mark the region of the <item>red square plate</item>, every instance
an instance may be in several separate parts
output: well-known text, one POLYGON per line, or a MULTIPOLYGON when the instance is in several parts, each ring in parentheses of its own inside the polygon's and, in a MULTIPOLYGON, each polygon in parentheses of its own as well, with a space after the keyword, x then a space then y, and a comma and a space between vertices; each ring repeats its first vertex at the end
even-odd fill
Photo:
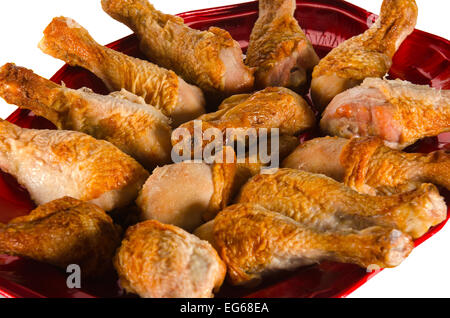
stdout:
MULTIPOLYGON (((344 297, 363 284, 377 272, 369 273, 355 265, 326 262, 318 265, 303 268, 268 279, 255 289, 234 288, 225 284, 218 297, 344 297)), ((117 279, 113 274, 107 281, 85 282, 82 289, 67 289, 65 273, 51 266, 22 258, 0 255, 0 294, 9 297, 125 297, 117 283, 117 279)), ((342 1, 332 0, 297 1, 296 16, 320 56, 324 56, 331 49, 349 37, 362 33, 373 21, 374 15, 362 9, 342 1)), ((418 84, 427 84, 437 88, 450 89, 450 45, 448 40, 417 30, 403 43, 395 58, 389 77, 405 79, 418 84)), ((241 4, 189 12, 180 14, 191 27, 201 29, 216 26, 227 29, 245 50, 247 46, 250 32, 257 17, 257 2, 241 4)), ((5 174, 0 174, 0 222, 6 222, 14 217, 26 214, 34 207, 26 191, 19 186, 13 177, 5 174)), ((53 76, 52 80, 58 83, 62 81, 71 88, 89 87, 99 93, 107 93, 106 88, 98 78, 83 69, 70 67, 66 65, 53 76)), ((7 119, 23 127, 44 128, 54 128, 49 122, 25 110, 17 110, 7 119)), ((443 134, 435 138, 427 138, 409 149, 425 152, 445 148, 450 149, 450 134, 443 134)), ((139 51, 136 37, 132 35, 107 45, 112 48, 137 57, 145 58, 139 51)), ((415 242, 417 245, 429 238, 444 226, 446 220, 415 242)), ((450 193, 443 191, 448 203, 450 200, 450 193)), ((314 135, 310 134, 302 137, 310 138, 314 135)))

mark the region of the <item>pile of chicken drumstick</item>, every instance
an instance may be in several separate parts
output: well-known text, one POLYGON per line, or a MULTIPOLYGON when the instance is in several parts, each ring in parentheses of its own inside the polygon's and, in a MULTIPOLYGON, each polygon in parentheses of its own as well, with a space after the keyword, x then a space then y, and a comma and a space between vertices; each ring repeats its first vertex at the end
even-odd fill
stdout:
MULTIPOLYGON (((143 297, 213 297, 227 276, 231 285, 254 285, 274 272, 293 269, 325 260, 352 263, 365 267, 376 265, 383 268, 398 266, 413 249, 413 241, 446 218, 447 206, 437 187, 450 189, 450 154, 442 150, 426 154, 401 151, 419 139, 450 131, 450 92, 413 84, 406 81, 385 79, 395 53, 416 25, 417 7, 414 0, 384 0, 378 20, 365 33, 346 40, 320 60, 294 16, 296 0, 259 0, 259 16, 252 31, 245 59, 240 47, 227 31, 216 27, 201 32, 186 26, 181 18, 159 12, 146 0, 101 0, 104 11, 133 30, 148 61, 128 56, 98 44, 83 27, 70 18, 57 17, 47 26, 39 46, 42 51, 71 65, 87 69, 103 81, 112 93, 100 96, 87 88, 71 89, 43 78, 28 69, 9 63, 0 68, 0 96, 10 103, 29 110, 53 123, 58 130, 24 129, 6 121, 0 121, 0 168, 17 179, 38 206, 28 215, 0 225, 0 253, 26 257, 64 268, 69 264, 80 264, 83 275, 95 279, 114 266, 123 289, 143 297), (281 167, 270 173, 261 173, 265 162, 172 162, 171 150, 180 141, 173 137, 180 129, 193 130, 194 120, 218 130, 255 128, 279 129, 281 167), (107 213, 134 205, 139 209, 139 222, 125 229, 115 224, 107 213), (300 95, 310 90, 315 109, 319 111, 321 136, 299 145, 298 134, 318 125, 313 109, 300 95), (205 113, 211 99, 221 99, 216 112, 205 113)), ((232 147, 225 147, 221 155, 233 153, 232 147)))

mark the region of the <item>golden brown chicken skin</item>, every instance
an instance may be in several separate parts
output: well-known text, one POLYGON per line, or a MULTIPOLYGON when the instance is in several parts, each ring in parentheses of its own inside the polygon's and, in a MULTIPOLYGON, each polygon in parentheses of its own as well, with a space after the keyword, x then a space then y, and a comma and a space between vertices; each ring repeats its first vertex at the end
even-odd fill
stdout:
POLYGON ((351 38, 344 42, 334 49, 324 58, 319 63, 314 69, 312 76, 311 95, 315 105, 319 110, 323 110, 336 95, 350 88, 360 84, 366 77, 382 77, 390 70, 393 56, 407 36, 413 32, 416 23, 418 11, 417 6, 414 0, 383 0, 380 16, 373 26, 362 34, 351 38))
POLYGON ((296 0, 259 0, 259 16, 254 26, 251 34, 245 62, 251 67, 256 68, 255 75, 255 86, 261 89, 270 86, 281 86, 290 88, 296 91, 305 91, 310 80, 311 74, 314 67, 319 62, 319 58, 315 52, 310 42, 294 17, 294 12, 296 8, 296 0))
POLYGON ((431 184, 423 184, 417 190, 390 196, 373 196, 361 194, 342 184, 326 176, 288 168, 283 168, 272 174, 260 174, 253 177, 242 187, 236 202, 258 204, 270 210, 278 212, 290 217, 303 224, 321 230, 330 230, 361 229, 375 225, 394 227, 416 238, 427 232, 430 227, 438 224, 445 220, 447 212, 446 204, 435 186, 431 184))
POLYGON ((44 32, 44 36, 39 45, 42 51, 73 66, 80 66, 90 71, 100 78, 111 91, 118 91, 123 88, 139 96, 143 97, 146 102, 160 110, 167 116, 171 118, 175 127, 182 123, 197 117, 205 112, 205 102, 202 91, 198 87, 188 84, 173 72, 146 61, 129 56, 98 44, 85 29, 72 19, 64 17, 59 17, 53 19, 44 32))
POLYGON ((106 211, 125 206, 134 200, 149 174, 139 163, 108 142, 96 139, 80 132, 60 130, 42 130, 21 128, 6 121, 0 121, 0 169, 14 176, 21 185, 28 190, 31 197, 36 204, 43 204, 64 196, 70 196, 77 199, 94 203, 106 211))
POLYGON ((82 277, 89 277, 94 278, 102 275, 112 268, 112 260, 116 249, 120 243, 120 229, 105 212, 96 205, 68 197, 64 197, 39 206, 28 215, 16 218, 5 224, 0 224, 0 254, 6 254, 29 258, 57 266, 65 270, 69 264, 80 265, 82 277))
POLYGON ((348 90, 336 96, 324 111, 320 124, 321 130, 330 135, 348 138, 355 136, 379 136, 387 146, 396 149, 402 149, 422 138, 436 136, 441 133, 450 131, 450 90, 442 90, 423 85, 416 85, 406 81, 398 80, 389 80, 374 78, 367 78, 361 85, 348 90))
POLYGON ((142 165, 151 170, 157 165, 167 164, 171 161, 170 155, 171 149, 170 137, 172 132, 170 125, 170 120, 154 107, 146 104, 141 98, 126 91, 116 92, 107 96, 96 94, 86 88, 75 90, 58 85, 33 73, 31 70, 9 63, 0 68, 0 96, 8 102, 31 110, 36 114, 44 117, 51 121, 58 129, 79 131, 90 135, 98 139, 107 140, 123 151, 139 161, 142 165))
POLYGON ((244 64, 242 51, 239 45, 227 31, 213 26, 206 31, 195 30, 185 25, 182 18, 162 13, 154 8, 147 0, 102 0, 102 6, 105 12, 115 19, 131 28, 136 33, 140 40, 140 47, 143 53, 152 61, 166 68, 173 70, 188 82, 197 85, 210 95, 231 95, 250 91, 253 87, 254 78, 253 71, 244 64))
POLYGON ((270 211, 258 205, 246 204, 237 204, 228 207, 219 213, 216 218, 197 229, 195 233, 201 238, 209 241, 217 250, 220 256, 227 266, 229 279, 232 285, 254 284, 260 281, 263 276, 280 270, 291 270, 299 267, 316 263, 325 260, 357 264, 363 267, 374 265, 382 267, 393 267, 399 265, 409 254, 413 247, 411 238, 398 230, 377 226, 358 231, 335 232, 329 231, 317 231, 307 227, 284 215, 270 211))
POLYGON ((324 174, 351 187, 361 193, 373 194, 390 194, 413 189, 418 187, 420 183, 429 182, 450 189, 450 154, 442 150, 426 154, 418 153, 407 153, 389 148, 384 145, 382 140, 376 137, 355 137, 350 140, 337 137, 326 137, 310 140, 297 147, 284 161, 281 167, 297 169, 324 174))
MULTIPOLYGON (((269 130, 273 128, 279 129, 279 134, 292 136, 300 132, 313 127, 316 121, 315 116, 309 105, 301 96, 286 88, 280 87, 270 87, 263 90, 250 94, 243 94, 232 96, 224 100, 220 106, 218 111, 200 116, 197 120, 188 122, 175 129, 172 135, 172 145, 175 145, 181 141, 186 142, 182 132, 189 132, 189 136, 195 136, 194 131, 196 122, 200 122, 202 131, 212 128, 220 130, 226 142, 227 135, 231 139, 232 134, 227 129, 235 132, 237 140, 241 133, 246 133, 248 129, 254 128, 257 131, 262 128, 269 130)), ((210 143, 205 137, 204 144, 210 143)))
POLYGON ((207 242, 175 226, 164 224, 154 220, 149 220, 138 224, 129 228, 114 259, 114 265, 118 273, 121 286, 127 291, 146 298, 190 298, 213 297, 213 291, 218 291, 225 277, 226 267, 212 246, 207 242))

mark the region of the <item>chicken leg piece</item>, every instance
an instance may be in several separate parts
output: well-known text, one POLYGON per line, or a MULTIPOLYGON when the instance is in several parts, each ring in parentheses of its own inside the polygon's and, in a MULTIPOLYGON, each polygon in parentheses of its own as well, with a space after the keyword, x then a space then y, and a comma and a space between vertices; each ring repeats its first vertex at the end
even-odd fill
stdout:
POLYGON ((348 90, 336 96, 328 106, 323 114, 320 124, 321 129, 325 132, 332 135, 347 138, 355 136, 377 136, 384 140, 386 145, 395 149, 402 149, 422 138, 435 136, 441 133, 450 131, 450 90, 440 90, 423 85, 415 85, 406 81, 396 80, 386 80, 375 78, 368 78, 359 86, 348 90))
POLYGON ((259 0, 259 17, 255 24, 251 34, 245 62, 248 66, 256 68, 255 77, 255 86, 261 89, 270 86, 281 86, 290 88, 296 91, 303 92, 307 87, 310 80, 312 71, 315 65, 319 64, 319 58, 315 52, 310 42, 294 17, 296 6, 296 0, 259 0))
POLYGON ((82 133, 71 131, 24 129, 3 120, 0 123, 0 169, 16 177, 19 183, 29 191, 31 197, 37 205, 42 204, 64 196, 70 196, 77 199, 94 203, 106 211, 125 206, 134 200, 149 174, 139 163, 108 142, 99 140, 82 133))
POLYGON ((188 231, 192 231, 206 220, 214 218, 216 214, 228 204, 237 187, 242 184, 235 185, 236 163, 234 152, 229 148, 225 148, 233 155, 231 160, 209 164, 202 162, 181 162, 156 168, 146 182, 139 194, 136 203, 140 210, 142 220, 154 219, 164 223, 176 225, 188 231))
POLYGON ((40 49, 45 53, 62 60, 73 66, 80 66, 92 72, 102 80, 111 91, 118 91, 123 88, 135 94, 144 98, 147 103, 156 107, 173 120, 174 128, 182 123, 197 117, 205 112, 205 102, 202 91, 198 87, 188 84, 173 72, 146 61, 131 57, 98 44, 83 27, 73 20, 65 17, 59 17, 53 19, 44 32, 44 36, 39 45, 40 49))
POLYGON ((245 158, 237 158, 236 172, 235 177, 235 184, 238 189, 248 181, 248 179, 264 171, 264 172, 279 168, 279 163, 294 151, 299 144, 299 138, 295 136, 281 135, 279 138, 279 145, 278 149, 273 149, 269 143, 268 146, 268 156, 270 160, 268 162, 266 157, 264 161, 262 161, 258 153, 253 153, 247 152, 245 158), (272 161, 276 159, 278 164, 276 164, 272 161))
POLYGON ((118 273, 121 286, 128 292, 135 293, 142 297, 151 298, 190 298, 213 297, 213 290, 217 291, 221 286, 226 274, 226 266, 219 257, 217 253, 209 243, 198 238, 173 225, 163 224, 154 220, 149 220, 130 227, 127 231, 124 239, 114 258, 114 265, 118 273))
POLYGON ((361 193, 373 194, 390 194, 417 188, 421 183, 430 182, 450 190, 450 154, 443 151, 436 151, 428 154, 416 153, 407 153, 391 149, 383 144, 382 140, 376 137, 367 137, 347 139, 335 137, 326 137, 310 140, 301 145, 286 158, 282 166, 286 168, 293 168, 326 175, 351 187, 361 193))
POLYGON ((439 224, 446 218, 447 208, 443 198, 439 194, 437 188, 431 184, 423 184, 416 190, 395 195, 377 197, 359 193, 344 185, 326 176, 293 169, 283 168, 272 174, 260 174, 250 179, 242 188, 236 202, 258 204, 270 210, 284 214, 303 224, 322 230, 362 229, 374 225, 393 227, 417 238, 427 232, 430 227, 439 224))
POLYGON ((137 160, 144 166, 151 170, 157 165, 162 165, 171 162, 170 154, 172 146, 170 142, 172 130, 170 126, 169 119, 153 106, 148 105, 139 97, 125 91, 113 93, 107 96, 96 94, 86 88, 77 90, 70 89, 56 84, 35 74, 31 70, 6 63, 0 70, 0 94, 8 103, 15 104, 22 108, 30 109, 36 114, 44 117, 51 121, 58 129, 79 131, 90 135, 98 139, 103 139, 108 141, 137 160))
POLYGON ((390 70, 393 56, 407 36, 412 33, 416 24, 418 9, 414 0, 383 0, 380 16, 373 26, 362 34, 351 38, 344 42, 334 49, 324 58, 319 63, 314 69, 312 76, 311 95, 315 105, 319 110, 323 110, 334 97, 343 91, 360 84, 366 77, 382 77, 390 70))
POLYGON ((96 205, 68 197, 64 197, 39 206, 27 215, 13 219, 7 224, 0 224, 0 254, 4 254, 24 257, 51 264, 66 270, 68 265, 75 264, 80 266, 82 277, 95 277, 106 273, 112 266, 112 260, 116 249, 120 243, 120 229, 105 212, 96 205))
MULTIPOLYGON (((138 196, 136 203, 139 208, 141 220, 154 219, 163 223, 175 225, 188 231, 192 231, 203 223, 215 217, 218 212, 227 206, 229 202, 247 180, 252 176, 259 173, 265 165, 257 158, 253 162, 247 157, 245 162, 239 162, 233 152, 232 162, 228 162, 208 164, 204 162, 181 162, 156 168, 145 183, 138 196)), ((298 143, 298 138, 289 136, 280 139, 279 157, 284 158, 288 150, 293 150, 298 143)))
POLYGON ((182 18, 165 14, 157 10, 146 0, 102 0, 102 7, 111 17, 128 26, 136 33, 140 40, 140 47, 150 60, 164 67, 173 70, 188 82, 197 85, 210 95, 230 95, 250 91, 253 87, 254 78, 253 71, 244 64, 242 51, 238 43, 232 39, 231 35, 227 31, 213 26, 206 31, 195 30, 185 25, 182 18))
POLYGON ((201 238, 207 240, 215 247, 223 261, 226 263, 230 280, 233 285, 254 284, 261 280, 262 276, 278 270, 289 270, 327 260, 348 263, 354 263, 365 268, 374 265, 382 267, 393 267, 399 265, 409 254, 413 247, 412 239, 398 230, 377 226, 358 231, 336 232, 324 232, 311 229, 283 215, 268 210, 257 205, 245 204, 237 204, 228 207, 219 213, 215 219, 203 225, 194 233, 201 238))
POLYGON ((205 163, 187 163, 181 162, 156 168, 146 182, 139 194, 136 203, 141 212, 140 219, 143 220, 154 219, 166 224, 173 224, 190 232, 203 223, 203 214, 207 211, 214 192, 213 174, 212 167, 205 163))
MULTIPOLYGON (((250 94, 241 94, 232 96, 224 100, 220 106, 218 111, 214 113, 209 113, 201 116, 196 120, 188 122, 175 129, 172 135, 172 144, 174 146, 180 142, 189 143, 182 132, 183 131, 189 132, 188 137, 195 137, 195 123, 201 120, 201 128, 202 132, 210 128, 218 129, 226 140, 227 133, 229 137, 233 135, 227 129, 234 130, 238 138, 241 133, 246 133, 248 129, 254 129, 258 131, 261 128, 269 129, 278 128, 280 135, 294 135, 300 132, 313 127, 316 121, 314 114, 307 102, 300 96, 294 92, 286 88, 278 87, 270 87, 263 90, 250 94)), ((204 143, 208 144, 207 138, 203 138, 204 143)))

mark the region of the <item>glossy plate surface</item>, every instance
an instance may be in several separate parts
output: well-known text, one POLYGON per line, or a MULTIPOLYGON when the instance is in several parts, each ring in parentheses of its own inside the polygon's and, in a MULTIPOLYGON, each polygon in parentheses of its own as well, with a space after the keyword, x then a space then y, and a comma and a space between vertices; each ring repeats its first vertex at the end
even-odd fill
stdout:
MULTIPOLYGON (((322 264, 299 269, 295 272, 283 274, 265 280, 263 284, 254 289, 234 288, 225 284, 217 297, 344 297, 363 284, 377 272, 367 273, 366 270, 354 265, 327 262, 322 264)), ((66 276, 64 272, 51 266, 17 257, 0 255, 0 294, 7 297, 127 297, 117 284, 117 278, 112 275, 108 280, 95 282, 82 282, 83 289, 67 289, 66 284, 66 276)), ((334 0, 313 0, 309 1, 297 1, 296 17, 312 42, 318 54, 322 57, 331 49, 349 37, 362 33, 373 21, 374 15, 362 9, 342 1, 334 0)), ((420 31, 416 30, 403 44, 397 53, 390 74, 390 78, 401 78, 417 84, 427 84, 437 88, 450 89, 450 44, 448 40, 420 31)), ((250 32, 257 17, 257 2, 251 2, 242 4, 196 11, 180 14, 191 27, 201 29, 217 26, 228 30, 246 51, 250 32)), ((14 217, 26 214, 34 207, 26 191, 19 186, 13 177, 0 173, 0 222, 6 222, 14 217)), ((98 78, 83 69, 65 66, 53 76, 52 80, 58 83, 62 81, 70 88, 88 87, 99 93, 107 93, 106 88, 98 78)), ((42 128, 55 128, 51 123, 24 110, 17 110, 7 119, 23 127, 42 128)), ((439 149, 450 149, 450 134, 443 134, 435 138, 430 138, 421 141, 409 149, 420 152, 427 152, 439 149)), ((136 37, 132 35, 108 45, 112 48, 137 57, 145 58, 139 51, 136 37)), ((417 245, 429 238, 444 226, 446 220, 415 242, 417 245)), ((314 133, 308 133, 301 136, 304 140, 314 137, 314 133)), ((442 192, 450 203, 450 194, 442 192)))

